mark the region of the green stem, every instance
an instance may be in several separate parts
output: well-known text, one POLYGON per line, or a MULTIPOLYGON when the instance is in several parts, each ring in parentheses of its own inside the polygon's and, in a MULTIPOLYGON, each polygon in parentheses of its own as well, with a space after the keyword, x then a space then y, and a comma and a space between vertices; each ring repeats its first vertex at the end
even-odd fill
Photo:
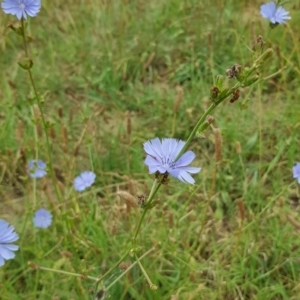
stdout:
MULTIPOLYGON (((239 81, 238 83, 227 92, 217 101, 211 104, 198 121, 187 140, 184 146, 180 152, 175 160, 177 160, 186 150, 192 140, 196 134, 200 127, 205 121, 207 116, 223 101, 238 88, 241 84, 239 81)), ((140 219, 136 230, 134 235, 132 239, 132 244, 133 248, 136 248, 136 240, 141 228, 141 226, 146 215, 148 211, 151 207, 151 203, 152 203, 154 197, 161 185, 161 183, 158 183, 156 178, 155 180, 150 193, 146 203, 145 208, 140 219)), ((144 274, 148 281, 149 278, 144 274)), ((151 281, 149 281, 150 286, 152 285, 151 281)), ((142 271, 144 272, 143 268, 141 267, 142 271)), ((140 265, 139 261, 138 262, 140 265)))
POLYGON ((223 94, 221 98, 220 96, 220 99, 216 101, 216 106, 223 102, 227 97, 228 97, 236 90, 242 85, 241 82, 237 82, 234 86, 227 91, 224 95, 223 94))
POLYGON ((22 35, 24 46, 25 54, 27 58, 28 56, 27 43, 26 43, 25 28, 24 19, 22 16, 21 23, 22 30, 21 28, 22 34, 22 35))
POLYGON ((185 144, 177 156, 175 160, 175 161, 185 152, 189 145, 192 140, 196 134, 199 128, 209 114, 209 113, 213 111, 217 105, 218 104, 212 103, 202 116, 198 121, 194 128, 193 129, 187 140, 185 144))
POLYGON ((36 188, 36 178, 33 178, 33 208, 35 209, 37 208, 36 203, 36 198, 37 200, 36 193, 37 189, 36 188))
POLYGON ((134 247, 136 246, 135 244, 137 236, 138 236, 141 226, 142 223, 147 212, 150 208, 150 205, 154 197, 161 185, 161 183, 158 183, 157 179, 155 179, 152 186, 151 191, 147 200, 146 204, 145 204, 146 206, 141 217, 134 235, 133 240, 134 247))
MULTIPOLYGON (((108 286, 104 289, 107 291, 108 290, 117 282, 129 271, 138 263, 138 260, 137 260, 131 265, 121 274, 108 286)), ((141 260, 142 259, 150 253, 156 249, 154 248, 152 248, 145 253, 139 258, 137 259, 141 260)))
POLYGON ((119 265, 128 255, 130 251, 130 249, 128 249, 124 254, 113 267, 109 269, 106 273, 98 278, 98 280, 95 285, 94 290, 95 291, 94 294, 94 299, 96 299, 96 295, 99 283, 108 275, 115 269, 119 266, 119 265))
MULTIPOLYGON (((157 179, 155 179, 148 198, 147 199, 146 206, 140 219, 136 230, 133 238, 132 239, 132 245, 135 249, 136 247, 136 239, 140 231, 142 223, 147 212, 150 208, 150 205, 154 197, 161 185, 161 183, 158 183, 157 179)), ((116 268, 117 268, 120 263, 125 259, 132 249, 131 246, 114 266, 108 270, 105 274, 101 276, 96 284, 95 289, 95 297, 99 283, 116 268)), ((108 289, 124 275, 125 274, 121 274, 113 283, 109 285, 108 289)), ((144 254, 141 258, 142 258, 146 255, 151 251, 153 250, 153 248, 144 254)))
MULTIPOLYGON (((61 200, 60 193, 57 186, 52 163, 52 159, 51 152, 50 143, 47 131, 47 126, 40 99, 33 78, 32 73, 30 69, 28 69, 29 79, 30 77, 30 82, 32 86, 37 104, 41 115, 42 125, 46 138, 46 146, 47 150, 49 167, 49 171, 55 190, 56 195, 58 200, 62 202, 61 200)), ((23 41, 25 53, 28 58, 28 51, 25 33, 25 29, 24 18, 21 19, 22 33, 23 41)))
POLYGON ((198 121, 197 123, 190 134, 185 144, 177 156, 175 160, 176 161, 187 149, 193 138, 194 138, 198 131, 200 126, 205 122, 207 116, 221 103, 238 88, 239 88, 241 84, 242 83, 238 82, 226 93, 219 99, 215 102, 211 104, 198 121))
POLYGON ((138 264, 141 270, 149 285, 152 290, 156 290, 158 288, 157 286, 153 284, 151 280, 141 263, 140 260, 136 254, 135 253, 135 257, 136 261, 138 264))
POLYGON ((69 275, 77 277, 85 278, 90 279, 96 281, 98 281, 98 278, 82 274, 69 272, 61 270, 60 270, 39 266, 31 262, 27 263, 35 269, 41 270, 48 271, 56 273, 64 274, 65 275, 69 275))

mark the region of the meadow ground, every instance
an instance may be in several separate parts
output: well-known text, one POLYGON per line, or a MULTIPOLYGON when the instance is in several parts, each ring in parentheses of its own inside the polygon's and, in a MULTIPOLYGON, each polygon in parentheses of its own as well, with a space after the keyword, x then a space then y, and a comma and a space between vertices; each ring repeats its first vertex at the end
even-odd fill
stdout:
POLYGON ((20 247, 15 257, 0 268, 0 298, 4 300, 35 299, 93 299, 94 281, 86 277, 102 275, 118 261, 130 243, 142 209, 138 204, 138 195, 149 194, 153 179, 143 162, 144 157, 143 143, 155 137, 173 137, 186 140, 191 130, 210 103, 210 88, 215 84, 215 77, 236 63, 246 67, 254 61, 251 47, 258 36, 262 36, 268 48, 273 48, 275 55, 259 70, 264 78, 282 69, 279 74, 242 90, 239 101, 222 103, 213 114, 215 120, 202 137, 194 138, 189 148, 198 155, 192 165, 202 167, 202 171, 194 176, 196 185, 186 185, 174 178, 158 192, 157 204, 147 216, 138 239, 143 266, 158 290, 151 290, 141 270, 136 264, 107 291, 106 296, 101 292, 133 264, 134 260, 129 256, 99 286, 98 299, 140 300, 218 299, 222 300, 249 299, 300 299, 300 245, 299 186, 292 176, 292 167, 300 158, 300 26, 300 1, 291 1, 284 6, 293 16, 286 26, 279 26, 271 30, 267 20, 260 17, 259 9, 262 1, 210 0, 86 0, 42 1, 42 9, 38 16, 29 20, 27 28, 30 38, 29 48, 34 64, 32 71, 39 94, 43 96, 43 110, 50 125, 48 131, 52 149, 53 163, 61 200, 57 199, 50 176, 34 181, 27 174, 27 161, 37 156, 47 162, 46 144, 28 75, 16 62, 24 55, 22 39, 6 26, 14 17, 0 12, 0 108, 0 184, 1 218, 13 224, 20 237, 16 243, 20 247), (84 170, 93 170, 97 177, 94 186, 81 193, 75 192, 72 179, 84 170), (35 229, 32 220, 34 211, 42 206, 53 212, 53 224, 47 229, 35 229), (83 275, 79 277, 30 267, 29 260, 42 267, 83 275))

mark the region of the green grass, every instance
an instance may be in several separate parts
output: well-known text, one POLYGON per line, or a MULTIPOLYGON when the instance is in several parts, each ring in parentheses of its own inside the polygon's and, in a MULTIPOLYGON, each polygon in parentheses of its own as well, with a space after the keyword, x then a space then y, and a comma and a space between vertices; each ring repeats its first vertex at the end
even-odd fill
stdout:
MULTIPOLYGON (((214 127, 220 129, 222 136, 222 161, 215 162, 215 136, 212 128, 207 128, 204 138, 195 138, 190 147, 197 155, 194 165, 202 167, 202 171, 195 176, 196 184, 189 187, 172 178, 157 194, 158 203, 147 216, 138 240, 141 255, 155 247, 141 262, 158 290, 151 290, 137 264, 109 290, 106 299, 122 300, 233 299, 299 299, 300 250, 299 223, 299 187, 292 177, 291 168, 300 158, 300 135, 299 131, 300 89, 299 6, 289 3, 284 7, 291 11, 292 18, 287 25, 270 30, 267 20, 259 15, 260 1, 224 1, 168 0, 60 1, 44 1, 40 15, 29 20, 30 50, 34 63, 33 74, 39 93, 44 96, 43 110, 51 127, 49 133, 55 171, 63 201, 59 203, 49 176, 37 181, 36 190, 26 172, 26 162, 35 156, 37 146, 40 159, 47 160, 45 138, 38 128, 38 144, 34 140, 36 111, 27 73, 16 64, 23 55, 22 39, 4 26, 15 17, 0 14, 0 68, 3 75, 0 84, 0 180, 1 218, 13 224, 20 236, 16 257, 0 269, 0 291, 2 300, 37 299, 92 299, 93 281, 29 267, 28 260, 43 267, 96 277, 104 273, 117 262, 128 247, 142 211, 139 207, 129 207, 119 191, 129 192, 138 201, 138 195, 149 193, 153 180, 143 162, 144 155, 142 143, 155 137, 175 137, 185 140, 201 115, 209 105, 209 92, 217 74, 225 75, 225 70, 235 63, 248 67, 254 59, 249 49, 258 35, 263 36, 267 47, 273 47, 275 54, 260 71, 265 77, 285 67, 279 75, 241 91, 241 98, 232 105, 227 99, 214 113, 214 127), (47 230, 34 230, 32 222, 35 194, 38 207, 49 208, 54 215, 53 225, 47 230), (96 185, 79 195, 72 188, 73 178, 84 170, 93 170, 97 175, 96 185), (173 111, 179 85, 184 93, 178 112, 173 111), (241 110, 239 104, 248 99, 248 109, 241 110), (240 204, 244 209, 245 216, 242 221, 240 204), (237 143, 241 144, 241 154, 236 151, 237 143)), ((106 288, 135 260, 127 256, 122 268, 118 268, 103 282, 106 288)))

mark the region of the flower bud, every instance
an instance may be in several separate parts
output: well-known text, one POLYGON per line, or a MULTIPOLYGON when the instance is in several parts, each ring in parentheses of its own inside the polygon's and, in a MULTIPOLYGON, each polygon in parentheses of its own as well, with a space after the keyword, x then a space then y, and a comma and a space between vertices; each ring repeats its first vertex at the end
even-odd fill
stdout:
POLYGON ((259 65, 264 63, 270 58, 271 58, 274 52, 272 48, 268 48, 262 55, 258 57, 254 63, 254 64, 259 65))
POLYGON ((201 137, 202 133, 203 132, 214 122, 214 118, 212 116, 208 115, 203 123, 199 128, 196 134, 199 137, 201 137))
POLYGON ((33 61, 31 59, 27 58, 23 58, 22 60, 18 62, 19 66, 26 70, 27 70, 31 69, 33 65, 33 61))
POLYGON ((240 95, 240 91, 241 90, 237 89, 233 92, 232 98, 230 99, 230 103, 233 103, 239 99, 240 95))
POLYGON ((224 82, 224 76, 220 75, 219 74, 216 78, 216 83, 215 83, 217 88, 220 90, 222 90, 224 82))
POLYGON ((242 66, 237 64, 234 64, 231 68, 227 69, 226 72, 227 77, 229 77, 231 79, 239 79, 237 80, 242 81, 243 77, 243 75, 242 66))
POLYGON ((256 74, 255 76, 246 80, 245 79, 244 86, 249 86, 256 82, 259 78, 258 74, 257 76, 256 74))
POLYGON ((210 93, 210 99, 214 102, 215 99, 217 99, 220 92, 221 91, 217 88, 219 87, 214 86, 212 88, 211 86, 210 93))
POLYGON ((12 23, 10 23, 6 26, 11 29, 17 34, 21 36, 23 35, 23 28, 20 22, 14 24, 12 23))
POLYGON ((252 47, 252 50, 255 52, 262 51, 265 45, 265 43, 262 37, 263 36, 258 35, 252 47))

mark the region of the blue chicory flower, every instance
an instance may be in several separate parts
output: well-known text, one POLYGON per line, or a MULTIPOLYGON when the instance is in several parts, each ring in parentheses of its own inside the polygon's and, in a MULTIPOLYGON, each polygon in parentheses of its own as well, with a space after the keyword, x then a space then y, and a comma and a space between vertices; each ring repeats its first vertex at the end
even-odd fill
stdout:
POLYGON ((287 22, 285 21, 292 18, 289 16, 289 12, 287 11, 281 6, 276 7, 276 6, 275 2, 271 2, 261 5, 261 9, 260 11, 262 16, 265 18, 269 19, 269 21, 273 24, 279 23, 280 24, 284 24, 287 22))
POLYGON ((182 148, 183 148, 186 142, 179 140, 171 138, 165 138, 160 141, 159 137, 151 140, 144 143, 144 149, 147 154, 147 156, 144 162, 148 167, 150 174, 157 172, 162 174, 167 173, 185 183, 194 184, 195 180, 191 177, 189 173, 195 174, 201 171, 201 168, 191 167, 187 166, 194 160, 195 156, 193 151, 188 151, 182 155, 179 159, 175 161, 182 148))
POLYGON ((94 182, 96 177, 95 173, 91 171, 84 171, 78 176, 74 179, 74 186, 75 190, 80 192, 91 186, 94 182))
POLYGON ((27 19, 27 15, 31 16, 32 17, 36 16, 39 12, 41 7, 41 1, 39 0, 4 0, 1 4, 1 6, 3 10, 6 14, 10 14, 15 15, 20 21, 21 19, 22 18, 27 19))
POLYGON ((299 184, 300 184, 300 163, 298 162, 293 168, 293 178, 297 179, 299 184))
POLYGON ((47 228, 51 225, 52 221, 52 214, 47 210, 42 208, 38 210, 35 213, 33 220, 34 224, 36 228, 47 228))
POLYGON ((11 259, 15 257, 15 255, 13 251, 17 251, 19 248, 19 246, 12 244, 11 243, 15 241, 19 238, 18 234, 14 232, 14 226, 11 225, 7 222, 3 220, 0 220, 0 267, 4 265, 5 261, 11 259))
POLYGON ((29 176, 32 178, 40 178, 44 177, 47 173, 46 168, 46 163, 45 163, 41 160, 30 160, 28 164, 29 176))

